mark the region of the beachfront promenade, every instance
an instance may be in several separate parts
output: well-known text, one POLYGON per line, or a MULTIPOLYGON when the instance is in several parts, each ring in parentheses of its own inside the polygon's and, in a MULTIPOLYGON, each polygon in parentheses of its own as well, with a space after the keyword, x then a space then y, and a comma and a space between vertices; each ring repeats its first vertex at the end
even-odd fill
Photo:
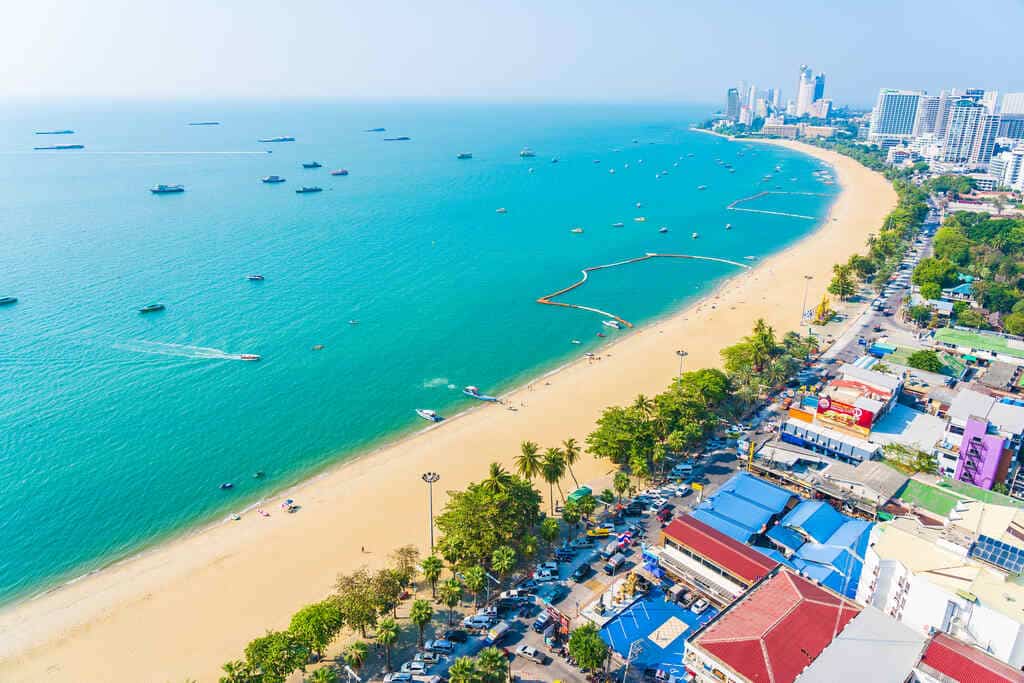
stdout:
POLYGON ((735 261, 718 257, 678 254, 648 253, 644 255, 608 264, 588 267, 581 270, 582 276, 580 280, 564 288, 550 294, 541 297, 536 300, 540 304, 572 308, 592 312, 613 319, 631 329, 634 325, 627 320, 616 315, 598 308, 575 304, 553 301, 557 297, 565 294, 582 286, 587 282, 590 272, 608 269, 636 263, 655 258, 669 258, 699 260, 723 263, 745 269, 751 269, 748 265, 735 261))

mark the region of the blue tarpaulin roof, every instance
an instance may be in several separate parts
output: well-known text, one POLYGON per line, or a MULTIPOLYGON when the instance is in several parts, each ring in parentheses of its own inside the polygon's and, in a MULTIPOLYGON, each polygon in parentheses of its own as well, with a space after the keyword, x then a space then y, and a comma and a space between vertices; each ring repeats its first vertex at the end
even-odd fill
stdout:
POLYGON ((773 485, 745 472, 740 472, 723 484, 720 490, 731 491, 738 496, 745 498, 775 512, 781 512, 785 507, 794 494, 780 487, 773 485))
POLYGON ((702 509, 699 507, 691 512, 693 517, 722 533, 734 539, 743 543, 748 543, 756 531, 735 522, 709 509, 702 509))
POLYGON ((740 472, 722 485, 717 493, 699 505, 693 512, 694 517, 736 540, 746 543, 768 523, 773 516, 781 512, 793 496, 790 492, 761 480, 747 473, 740 472))
POLYGON ((805 538, 795 531, 780 524, 769 529, 766 535, 790 551, 794 551, 801 547, 805 542, 805 538))

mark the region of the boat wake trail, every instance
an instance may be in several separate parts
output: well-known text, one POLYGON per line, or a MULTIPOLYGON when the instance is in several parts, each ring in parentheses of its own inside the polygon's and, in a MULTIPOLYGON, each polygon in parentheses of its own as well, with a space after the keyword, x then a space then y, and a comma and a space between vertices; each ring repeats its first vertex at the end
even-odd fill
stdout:
POLYGON ((422 387, 426 389, 446 387, 451 388, 455 385, 450 384, 449 379, 445 377, 437 377, 423 381, 422 387))
POLYGON ((194 359, 227 360, 243 360, 242 354, 232 354, 222 350, 214 348, 162 342, 144 341, 133 341, 124 343, 117 343, 113 347, 121 350, 152 355, 160 355, 194 359))

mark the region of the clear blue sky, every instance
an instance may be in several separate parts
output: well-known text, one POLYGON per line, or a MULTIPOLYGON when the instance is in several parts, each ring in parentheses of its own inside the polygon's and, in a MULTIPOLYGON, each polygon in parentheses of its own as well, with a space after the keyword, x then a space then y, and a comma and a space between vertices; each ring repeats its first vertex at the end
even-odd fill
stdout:
POLYGON ((718 102, 726 88, 743 78, 766 87, 777 84, 793 98, 798 66, 804 62, 828 74, 827 94, 839 103, 870 104, 878 87, 973 87, 1024 91, 1023 4, 1021 0, 809 2, 723 2, 588 0, 516 0, 512 2, 289 0, 13 0, 5 4, 0 28, 0 97, 80 95, 134 97, 259 96, 543 98, 621 100, 640 98, 718 102))

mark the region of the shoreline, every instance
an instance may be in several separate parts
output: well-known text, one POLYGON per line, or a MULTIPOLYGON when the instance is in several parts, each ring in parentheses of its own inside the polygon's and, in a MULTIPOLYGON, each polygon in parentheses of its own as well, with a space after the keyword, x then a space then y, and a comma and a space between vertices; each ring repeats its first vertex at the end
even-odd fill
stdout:
MULTIPOLYGON (((257 501, 239 522, 215 521, 184 532, 58 586, 0 609, 0 678, 20 682, 69 673, 83 680, 168 680, 186 677, 214 678, 221 663, 238 656, 245 643, 268 628, 284 627, 295 609, 328 593, 337 572, 380 563, 395 546, 410 542, 426 546, 426 491, 418 475, 429 468, 442 473, 442 487, 434 499, 437 510, 443 505, 445 491, 482 478, 492 459, 509 466, 521 440, 530 439, 548 445, 572 436, 581 442, 604 406, 630 401, 637 392, 652 393, 662 390, 678 370, 677 348, 688 349, 687 369, 719 365, 717 350, 746 334, 757 317, 765 317, 780 332, 796 328, 803 273, 814 272, 815 297, 825 288, 832 264, 864 248, 867 234, 877 229, 896 198, 887 180, 843 156, 796 142, 742 140, 786 147, 832 164, 842 188, 820 225, 795 243, 755 264, 752 270, 727 277, 705 295, 601 348, 599 361, 576 359, 540 373, 537 377, 503 395, 524 405, 515 412, 488 405, 471 406, 436 426, 405 433, 257 501), (294 497, 305 508, 297 515, 279 514, 274 501, 287 496, 294 497), (123 657, 127 651, 147 662, 146 672, 133 671, 123 657), (276 513, 267 520, 254 514, 260 504, 276 513), (346 549, 361 545, 371 548, 365 556, 346 549), (799 276, 792 270, 803 260, 808 262, 799 276), (756 284, 761 277, 770 280, 771 288, 756 284), (410 522, 422 528, 410 533, 410 522)), ((608 463, 585 459, 576 467, 579 479, 588 480, 611 469, 608 463)))

